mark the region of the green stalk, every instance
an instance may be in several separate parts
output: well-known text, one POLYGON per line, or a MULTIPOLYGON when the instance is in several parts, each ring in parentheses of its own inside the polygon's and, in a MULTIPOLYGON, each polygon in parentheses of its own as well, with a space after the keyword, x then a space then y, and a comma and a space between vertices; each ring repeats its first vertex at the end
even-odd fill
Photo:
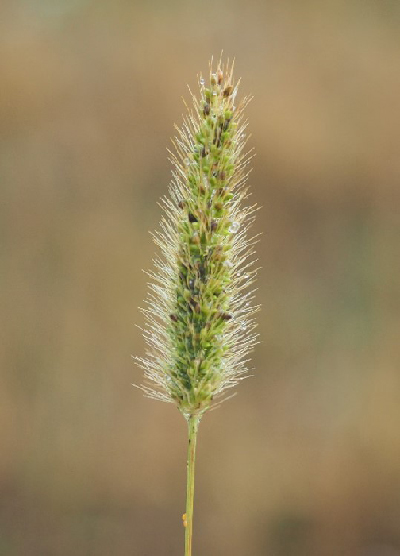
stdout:
POLYGON ((193 521, 194 486, 194 478, 195 460, 196 446, 198 427, 200 420, 200 416, 195 414, 196 415, 190 415, 188 419, 188 441, 187 464, 187 486, 186 509, 186 513, 184 517, 185 533, 185 556, 192 556, 192 543, 193 521))

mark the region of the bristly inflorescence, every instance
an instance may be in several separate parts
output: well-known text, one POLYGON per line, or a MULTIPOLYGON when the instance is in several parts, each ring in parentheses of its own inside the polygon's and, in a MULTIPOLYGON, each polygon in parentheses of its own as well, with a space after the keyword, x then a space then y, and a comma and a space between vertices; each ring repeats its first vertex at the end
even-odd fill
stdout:
POLYGON ((254 291, 250 287, 255 278, 254 259, 254 246, 257 238, 248 238, 248 230, 254 220, 256 205, 246 206, 242 204, 249 196, 247 183, 250 154, 245 152, 247 123, 243 117, 243 111, 249 100, 248 96, 235 107, 239 83, 233 81, 233 64, 224 68, 220 62, 214 74, 211 62, 209 84, 200 76, 200 100, 192 94, 194 108, 190 109, 174 141, 175 151, 171 156, 173 179, 169 188, 169 195, 162 199, 164 214, 161 221, 161 231, 154 234, 154 239, 162 253, 154 262, 156 270, 148 273, 152 279, 146 307, 142 310, 147 321, 143 333, 149 348, 145 358, 135 358, 144 370, 146 383, 139 386, 148 396, 176 404, 185 417, 204 413, 222 393, 247 375, 248 355, 256 343, 255 323, 252 317, 258 307, 253 305, 254 291))

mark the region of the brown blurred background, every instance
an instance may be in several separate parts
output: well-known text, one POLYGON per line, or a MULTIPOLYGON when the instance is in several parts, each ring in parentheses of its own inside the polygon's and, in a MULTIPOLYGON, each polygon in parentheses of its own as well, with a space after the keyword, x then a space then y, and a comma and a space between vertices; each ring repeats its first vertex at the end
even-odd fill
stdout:
POLYGON ((171 174, 166 151, 175 122, 180 123, 187 82, 195 90, 197 72, 206 71, 211 54, 236 57, 236 74, 243 77, 242 92, 256 95, 247 112, 256 156, 252 177, 253 197, 262 207, 255 229, 264 233, 258 251, 261 267, 258 283, 260 345, 254 354, 255 376, 242 384, 237 397, 204 418, 200 431, 197 473, 194 554, 242 556, 400 556, 400 287, 399 283, 400 179, 400 3, 396 0, 149 1, 121 0, 2 0, 0 23, 1 342, 0 411, 0 554, 6 556, 174 556, 183 552, 186 438, 185 422, 173 407, 144 399, 131 383, 141 381, 141 373, 129 356, 144 353, 144 343, 134 323, 143 324, 138 308, 146 293, 146 277, 140 269, 150 267, 155 248, 147 231, 157 227, 161 213, 156 201, 166 190, 171 174))

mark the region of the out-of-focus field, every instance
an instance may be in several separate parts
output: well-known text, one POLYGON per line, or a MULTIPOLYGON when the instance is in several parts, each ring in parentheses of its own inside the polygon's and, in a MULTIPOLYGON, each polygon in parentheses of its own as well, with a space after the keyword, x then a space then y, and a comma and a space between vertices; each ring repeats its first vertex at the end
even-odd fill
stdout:
POLYGON ((251 180, 254 200, 263 206, 254 231, 264 233, 258 251, 261 266, 258 287, 260 341, 254 356, 255 375, 240 386, 238 396, 204 418, 200 431, 197 473, 194 550, 196 555, 268 556, 400 556, 400 190, 400 3, 387 0, 182 2, 2 0, 0 23, 0 304, 0 556, 172 556, 183 553, 182 514, 184 510, 186 439, 185 422, 173 407, 144 399, 131 383, 141 381, 141 373, 129 356, 144 353, 144 343, 134 323, 143 324, 138 308, 146 292, 146 277, 140 269, 149 267, 155 250, 147 230, 156 228, 161 214, 156 200, 165 193, 171 175, 165 148, 184 110, 180 96, 188 98, 187 83, 195 90, 197 72, 207 71, 210 55, 236 56, 236 74, 242 77, 242 92, 256 96, 247 111, 256 155, 251 180))

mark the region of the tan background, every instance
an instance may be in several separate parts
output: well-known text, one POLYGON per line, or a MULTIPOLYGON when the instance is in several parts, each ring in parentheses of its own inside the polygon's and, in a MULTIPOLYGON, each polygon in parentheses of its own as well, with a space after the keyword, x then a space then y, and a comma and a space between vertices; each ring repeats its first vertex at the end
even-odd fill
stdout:
POLYGON ((149 267, 155 250, 147 230, 156 228, 161 214, 156 200, 165 192, 171 174, 166 152, 174 122, 180 123, 187 82, 194 88, 198 71, 207 71, 209 57, 221 51, 236 59, 236 73, 243 78, 242 92, 256 95, 248 111, 256 156, 252 180, 254 198, 263 208, 254 231, 262 231, 258 301, 264 306, 258 320, 261 343, 254 354, 255 376, 241 385, 238 396, 204 419, 200 430, 196 493, 195 554, 243 556, 393 556, 400 555, 400 289, 399 285, 400 179, 400 3, 396 0, 158 1, 2 0, 0 21, 1 345, 0 412, 0 554, 7 556, 173 556, 184 553, 181 517, 184 508, 186 431, 183 419, 173 407, 144 399, 130 384, 142 379, 129 354, 144 354, 144 343, 135 324, 143 321, 137 309, 146 293, 146 278, 140 269, 149 267))

